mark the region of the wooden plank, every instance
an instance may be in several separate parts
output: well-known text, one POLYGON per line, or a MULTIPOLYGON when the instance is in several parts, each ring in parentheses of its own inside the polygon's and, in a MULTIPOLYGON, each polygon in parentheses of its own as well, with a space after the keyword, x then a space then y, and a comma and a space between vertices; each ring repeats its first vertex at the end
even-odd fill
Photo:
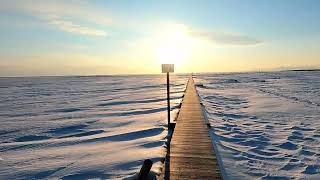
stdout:
POLYGON ((166 160, 165 173, 162 177, 166 179, 222 179, 219 168, 214 151, 213 150, 212 142, 209 135, 208 128, 206 124, 199 100, 192 77, 190 76, 179 114, 173 135, 170 144, 166 160))

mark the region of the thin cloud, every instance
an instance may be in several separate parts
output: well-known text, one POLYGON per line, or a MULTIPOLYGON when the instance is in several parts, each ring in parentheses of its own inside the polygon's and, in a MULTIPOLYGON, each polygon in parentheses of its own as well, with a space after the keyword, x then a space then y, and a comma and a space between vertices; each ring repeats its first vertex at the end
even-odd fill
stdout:
POLYGON ((60 30, 72 33, 83 34, 83 35, 100 36, 106 36, 107 34, 105 31, 97 29, 95 29, 83 26, 76 24, 70 21, 60 20, 52 20, 48 22, 50 23, 49 24, 53 25, 59 28, 60 30))
POLYGON ((48 16, 73 17, 103 25, 109 25, 113 23, 113 21, 109 14, 103 10, 96 7, 93 7, 85 1, 61 1, 45 0, 47 1, 39 0, 14 0, 10 1, 6 1, 1 4, 0 10, 4 11, 8 11, 12 10, 24 13, 43 18, 48 16))
POLYGON ((66 32, 92 36, 105 36, 108 34, 103 30, 92 27, 88 27, 83 25, 84 22, 91 24, 97 24, 101 26, 109 26, 113 23, 110 17, 109 19, 107 14, 97 9, 92 7, 88 4, 83 1, 55 1, 49 0, 45 1, 39 0, 27 0, 23 1, 19 0, 15 0, 13 1, 7 1, 1 4, 0 11, 10 11, 22 13, 30 15, 47 24, 53 25, 59 29, 66 32))
POLYGON ((202 38, 210 41, 216 44, 225 45, 247 46, 257 45, 263 43, 263 41, 259 39, 245 35, 235 33, 219 32, 198 31, 190 31, 190 33, 193 37, 202 38))

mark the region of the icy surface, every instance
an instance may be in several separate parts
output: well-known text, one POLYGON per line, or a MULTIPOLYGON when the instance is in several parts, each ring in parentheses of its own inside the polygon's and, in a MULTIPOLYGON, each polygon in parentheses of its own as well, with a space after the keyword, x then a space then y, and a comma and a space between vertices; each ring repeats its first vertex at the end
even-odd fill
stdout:
POLYGON ((197 89, 204 104, 212 127, 213 137, 223 162, 223 168, 230 179, 255 179, 259 178, 266 179, 307 179, 311 178, 320 179, 320 72, 289 72, 263 73, 223 74, 207 74, 197 75, 195 79, 197 85, 197 89))
MULTIPOLYGON (((167 134, 166 125, 166 84, 165 76, 147 75, 149 76, 108 76, 86 77, 44 77, 22 78, 0 78, 0 179, 114 179, 128 177, 138 172, 144 159, 150 158, 154 161, 153 171, 158 172, 161 165, 160 160, 165 154, 164 146, 167 134)), ((187 76, 173 76, 171 88, 172 109, 176 110, 184 91, 187 76)))

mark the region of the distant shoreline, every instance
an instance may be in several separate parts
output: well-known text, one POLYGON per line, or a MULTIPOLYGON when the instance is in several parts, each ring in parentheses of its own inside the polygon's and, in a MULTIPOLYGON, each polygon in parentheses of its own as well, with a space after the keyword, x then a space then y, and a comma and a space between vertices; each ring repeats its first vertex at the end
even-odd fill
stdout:
POLYGON ((298 71, 296 72, 305 71, 320 71, 320 69, 297 69, 293 70, 288 70, 291 71, 298 71))

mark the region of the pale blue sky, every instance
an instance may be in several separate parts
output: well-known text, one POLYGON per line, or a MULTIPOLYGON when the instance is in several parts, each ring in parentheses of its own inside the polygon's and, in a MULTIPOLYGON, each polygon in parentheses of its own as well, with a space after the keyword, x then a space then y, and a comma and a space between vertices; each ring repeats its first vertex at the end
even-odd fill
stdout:
POLYGON ((261 0, 257 1, 247 0, 230 1, 215 0, 206 0, 194 1, 190 0, 162 1, 139 0, 123 1, 116 0, 110 1, 95 0, 81 1, 51 1, 32 1, 6 1, 2 0, 0 10, 0 60, 1 76, 30 75, 108 74, 149 73, 158 73, 158 63, 151 52, 153 46, 157 45, 157 31, 162 32, 162 27, 169 25, 176 24, 188 31, 190 37, 200 39, 189 51, 194 51, 177 72, 239 71, 264 70, 293 67, 319 67, 320 49, 320 1, 314 0, 261 0), (196 58, 196 65, 189 65, 195 63, 196 58))

